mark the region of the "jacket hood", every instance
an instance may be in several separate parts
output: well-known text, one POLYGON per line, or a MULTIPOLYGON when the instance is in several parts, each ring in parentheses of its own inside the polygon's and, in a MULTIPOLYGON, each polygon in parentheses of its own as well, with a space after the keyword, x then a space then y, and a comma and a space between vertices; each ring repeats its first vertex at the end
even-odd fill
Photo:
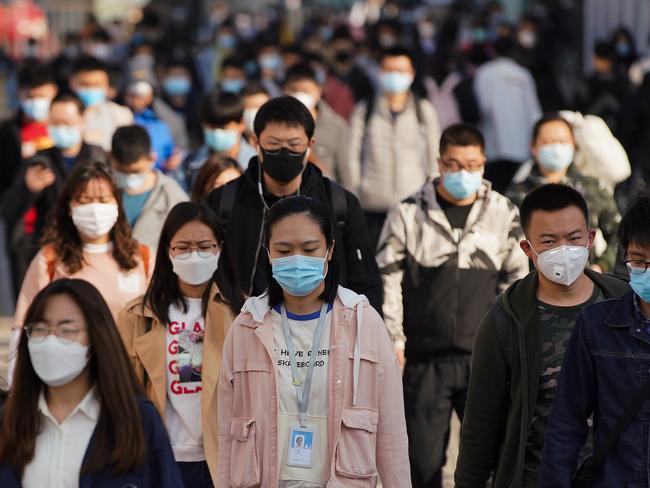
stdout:
MULTIPOLYGON (((322 180, 323 174, 314 164, 308 161, 306 166, 302 174, 301 191, 305 190, 317 185, 322 180)), ((261 165, 257 156, 255 156, 249 161, 249 165, 244 174, 244 178, 246 183, 254 188, 257 193, 258 187, 261 177, 261 165)))
MULTIPOLYGON (((535 316, 537 307, 537 299, 536 294, 538 283, 538 275, 537 271, 532 271, 528 275, 512 284, 505 292, 498 297, 497 301, 519 326, 523 327, 532 322, 535 316)), ((629 287, 626 281, 614 275, 598 273, 586 267, 585 273, 602 292, 605 298, 610 298, 619 297, 626 293, 629 287)))
MULTIPOLYGON (((250 313, 254 321, 260 323, 264 320, 264 318, 271 308, 268 301, 268 296, 266 293, 256 297, 249 297, 242 308, 242 312, 246 312, 250 313)), ((353 309, 357 308, 358 305, 364 303, 369 303, 365 295, 360 295, 349 289, 339 286, 337 292, 337 297, 345 307, 353 309)))

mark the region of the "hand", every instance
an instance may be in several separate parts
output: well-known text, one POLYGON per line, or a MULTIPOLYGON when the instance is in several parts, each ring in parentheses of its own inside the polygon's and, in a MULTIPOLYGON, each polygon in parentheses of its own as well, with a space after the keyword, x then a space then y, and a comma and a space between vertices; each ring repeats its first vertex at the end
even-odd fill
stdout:
POLYGON ((28 167, 25 174, 25 185, 31 193, 39 193, 46 188, 52 185, 57 178, 51 169, 42 165, 33 165, 28 167))
POLYGON ((183 158, 183 152, 176 148, 173 151, 170 157, 166 160, 165 165, 165 169, 168 171, 172 171, 177 169, 181 165, 183 158))
POLYGON ((405 362, 404 349, 403 347, 399 347, 395 346, 394 349, 396 355, 399 363, 402 370, 404 369, 405 362))

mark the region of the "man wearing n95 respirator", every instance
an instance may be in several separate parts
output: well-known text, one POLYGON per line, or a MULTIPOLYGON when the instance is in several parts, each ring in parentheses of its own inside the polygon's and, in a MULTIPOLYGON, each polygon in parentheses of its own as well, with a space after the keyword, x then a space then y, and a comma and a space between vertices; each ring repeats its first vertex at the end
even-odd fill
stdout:
MULTIPOLYGON (((546 429, 552 404, 555 397, 568 339, 583 309, 593 303, 622 296, 628 289, 626 282, 615 277, 594 272, 585 266, 596 233, 588 228, 589 212, 585 200, 577 190, 565 185, 547 184, 529 193, 521 204, 520 215, 525 237, 519 245, 537 269, 514 284, 500 297, 482 322, 474 342, 471 374, 455 481, 458 488, 483 485, 494 471, 494 487, 502 488, 515 484, 524 488, 537 487, 539 483, 539 468, 546 429)), ((592 446, 586 446, 582 453, 583 459, 590 451, 592 446)))

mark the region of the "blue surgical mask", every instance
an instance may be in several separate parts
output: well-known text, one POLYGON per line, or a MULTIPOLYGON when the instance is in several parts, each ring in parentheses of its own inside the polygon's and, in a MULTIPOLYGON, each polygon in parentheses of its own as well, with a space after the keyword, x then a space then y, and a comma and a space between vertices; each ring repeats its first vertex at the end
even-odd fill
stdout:
POLYGON ((237 44, 237 39, 234 35, 228 34, 223 34, 218 36, 217 43, 219 48, 229 50, 231 50, 235 48, 237 44))
POLYGON ((82 88, 77 91, 77 94, 82 101, 85 107, 88 107, 102 103, 107 99, 106 91, 102 88, 82 88))
POLYGON ((642 273, 630 273, 630 286, 635 293, 646 303, 650 303, 650 269, 648 269, 642 273))
POLYGON ((328 255, 323 258, 298 255, 292 255, 292 256, 270 259, 272 267, 273 276, 283 290, 289 294, 297 297, 309 295, 322 283, 325 278, 325 265, 328 255))
POLYGON ((444 173, 442 177, 442 183, 447 192, 457 200, 462 200, 469 197, 478 191, 482 183, 483 171, 473 172, 469 172, 465 170, 460 170, 462 171, 444 173))
POLYGON ((221 82, 221 89, 225 92, 239 94, 242 90, 246 84, 246 80, 242 79, 223 79, 221 82))
POLYGON ((113 176, 115 183, 120 190, 135 190, 142 187, 144 185, 149 174, 149 172, 137 173, 125 173, 118 171, 114 171, 113 176))
POLYGON ((204 129, 204 133, 205 143, 213 150, 217 152, 222 152, 227 151, 233 148, 240 138, 239 132, 234 130, 214 129, 204 129))
POLYGON ((397 71, 381 72, 380 81, 382 87, 385 92, 394 93, 401 93, 409 90, 413 81, 411 75, 397 71))
POLYGON ((259 57, 259 64, 262 69, 273 71, 277 71, 281 69, 283 64, 282 58, 277 54, 267 54, 259 57))
POLYGON ((549 171, 560 171, 566 169, 573 161, 575 153, 574 145, 566 143, 558 143, 556 144, 548 144, 541 147, 538 152, 537 161, 543 168, 549 171))
POLYGON ((56 147, 63 150, 70 148, 81 142, 82 137, 80 128, 75 126, 57 125, 50 125, 48 128, 48 132, 56 147))
POLYGON ((26 116, 35 121, 41 122, 47 120, 51 103, 50 99, 43 97, 37 97, 35 98, 28 98, 21 101, 21 109, 26 116))
POLYGON ((173 96, 185 96, 190 92, 191 88, 191 81, 187 78, 183 76, 171 76, 166 78, 163 82, 163 89, 168 95, 173 96))

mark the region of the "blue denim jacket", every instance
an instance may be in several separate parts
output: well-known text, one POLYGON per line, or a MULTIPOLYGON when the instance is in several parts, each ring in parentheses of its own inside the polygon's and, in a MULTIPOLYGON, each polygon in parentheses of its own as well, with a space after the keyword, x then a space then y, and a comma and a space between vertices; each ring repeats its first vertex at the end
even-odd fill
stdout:
MULTIPOLYGON (((583 444, 587 430, 587 420, 593 412, 595 450, 599 446, 637 394, 650 379, 650 335, 646 332, 642 318, 635 308, 634 293, 630 292, 620 299, 604 301, 585 308, 573 332, 565 356, 560 382, 548 426, 540 472, 540 487, 545 488, 570 487, 572 477, 577 468, 578 453, 583 444)), ((624 487, 650 487, 649 462, 650 401, 646 401, 636 416, 619 437, 611 451, 606 455, 602 468, 593 486, 597 488, 624 487)))

